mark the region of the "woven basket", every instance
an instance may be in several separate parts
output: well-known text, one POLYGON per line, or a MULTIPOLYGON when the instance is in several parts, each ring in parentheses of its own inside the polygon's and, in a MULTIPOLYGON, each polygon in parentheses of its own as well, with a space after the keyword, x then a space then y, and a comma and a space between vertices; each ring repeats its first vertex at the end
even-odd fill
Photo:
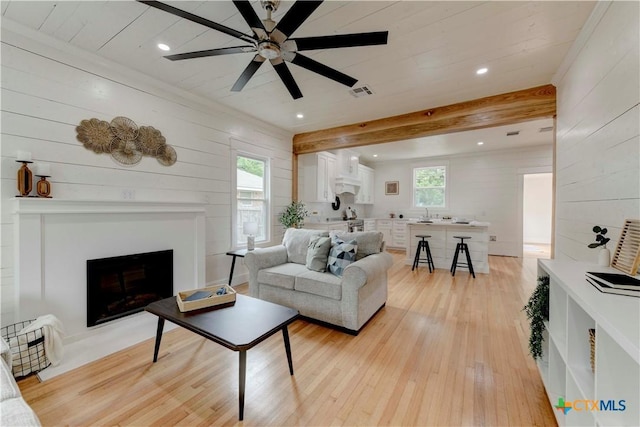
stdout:
POLYGON ((11 350, 13 361, 12 371, 15 378, 21 378, 36 373, 49 366, 50 362, 45 354, 44 341, 44 334, 42 328, 23 334, 19 332, 36 319, 26 321, 17 323, 1 328, 0 333, 9 345, 11 350))
POLYGON ((596 340, 595 329, 589 329, 590 352, 590 359, 591 369, 594 374, 595 372, 595 350, 596 340))

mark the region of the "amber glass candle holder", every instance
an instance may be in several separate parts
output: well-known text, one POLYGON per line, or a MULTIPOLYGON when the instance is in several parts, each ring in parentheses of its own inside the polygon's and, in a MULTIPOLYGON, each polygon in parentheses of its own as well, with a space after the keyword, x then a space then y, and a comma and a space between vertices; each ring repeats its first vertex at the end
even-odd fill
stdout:
POLYGON ((49 198, 51 198, 50 194, 51 190, 51 185, 49 181, 48 182, 46 178, 50 177, 46 175, 37 175, 40 179, 37 183, 36 185, 36 189, 38 197, 49 198))
POLYGON ((33 163, 31 161, 21 160, 16 161, 22 163, 22 167, 19 168, 17 174, 17 188, 19 193, 17 197, 29 197, 29 194, 32 190, 33 181, 32 180, 32 173, 28 166, 29 163, 33 163))

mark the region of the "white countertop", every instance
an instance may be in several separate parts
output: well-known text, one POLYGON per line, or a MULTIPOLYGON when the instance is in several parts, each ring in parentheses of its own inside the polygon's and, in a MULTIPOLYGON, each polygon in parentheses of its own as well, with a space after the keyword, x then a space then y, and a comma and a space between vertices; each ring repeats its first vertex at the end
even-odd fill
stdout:
MULTIPOLYGON (((369 218, 357 218, 357 220, 386 220, 397 221, 399 220, 405 222, 410 225, 441 225, 465 227, 486 227, 491 226, 489 222, 471 221, 467 224, 463 224, 455 223, 450 220, 434 219, 432 223, 422 223, 419 219, 413 218, 369 218)), ((331 219, 329 220, 319 220, 315 221, 309 220, 305 221, 305 224, 317 224, 330 225, 343 224, 354 220, 339 220, 331 219)))
POLYGON ((490 226, 490 223, 477 221, 474 220, 467 223, 457 223, 450 220, 433 219, 431 223, 420 222, 420 220, 411 219, 408 223, 409 225, 432 226, 436 225, 441 225, 461 227, 486 227, 490 226))

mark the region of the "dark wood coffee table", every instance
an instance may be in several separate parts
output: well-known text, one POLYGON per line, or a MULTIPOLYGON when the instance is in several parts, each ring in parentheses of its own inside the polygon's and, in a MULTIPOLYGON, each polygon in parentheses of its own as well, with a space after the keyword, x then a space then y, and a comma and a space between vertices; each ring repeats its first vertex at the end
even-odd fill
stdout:
POLYGON ((158 322, 153 361, 157 360, 165 319, 234 351, 239 351, 239 419, 243 421, 246 372, 246 352, 253 347, 281 330, 283 335, 285 349, 288 361, 290 374, 293 375, 293 367, 287 326, 299 317, 298 311, 293 309, 258 299, 238 294, 234 305, 221 308, 214 307, 186 312, 180 312, 175 297, 168 298, 149 304, 145 310, 159 317, 158 322))

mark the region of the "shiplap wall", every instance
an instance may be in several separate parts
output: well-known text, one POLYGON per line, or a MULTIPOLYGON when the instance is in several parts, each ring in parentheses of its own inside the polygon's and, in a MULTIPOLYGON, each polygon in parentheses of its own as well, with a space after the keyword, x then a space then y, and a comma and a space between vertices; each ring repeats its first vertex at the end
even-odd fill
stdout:
POLYGON ((412 176, 414 167, 443 163, 449 164, 449 207, 444 210, 431 210, 431 214, 475 217, 476 220, 490 222, 489 235, 496 235, 496 242, 490 242, 489 253, 495 255, 517 256, 521 253, 522 231, 522 190, 524 173, 541 172, 551 172, 554 151, 550 145, 508 150, 492 151, 481 154, 464 155, 390 162, 378 162, 371 165, 375 170, 374 207, 369 215, 380 218, 388 218, 390 212, 407 217, 417 217, 425 214, 425 209, 412 209, 412 176), (399 195, 384 195, 384 185, 385 181, 399 181, 399 195))
MULTIPOLYGON (((3 18, 2 23, 1 105, 2 109, 1 149, 1 269, 2 325, 13 322, 14 296, 12 199, 16 193, 16 150, 31 151, 34 160, 51 163, 52 197, 67 199, 117 199, 134 198, 140 200, 200 201, 206 203, 206 282, 227 282, 231 258, 225 254, 232 246, 230 233, 231 199, 235 194, 231 188, 231 151, 237 150, 268 157, 271 161, 272 231, 269 245, 281 241, 282 231, 275 218, 278 212, 290 202, 291 182, 291 134, 227 108, 182 92, 159 82, 43 36, 3 18), (127 116, 139 124, 158 128, 177 152, 178 162, 170 167, 161 166, 154 158, 146 157, 135 167, 122 167, 105 154, 98 155, 86 149, 77 141, 75 128, 81 120, 95 117, 109 122, 116 116, 127 116)), ((236 275, 242 280, 243 268, 236 266, 236 275)))
POLYGON ((640 218, 640 127, 639 38, 640 2, 611 2, 598 4, 590 22, 573 50, 575 54, 567 59, 554 79, 557 90, 557 102, 556 233, 555 258, 597 262, 599 251, 587 248, 588 243, 595 241, 592 226, 599 225, 608 228, 611 241, 608 247, 614 249, 624 218, 640 218))

